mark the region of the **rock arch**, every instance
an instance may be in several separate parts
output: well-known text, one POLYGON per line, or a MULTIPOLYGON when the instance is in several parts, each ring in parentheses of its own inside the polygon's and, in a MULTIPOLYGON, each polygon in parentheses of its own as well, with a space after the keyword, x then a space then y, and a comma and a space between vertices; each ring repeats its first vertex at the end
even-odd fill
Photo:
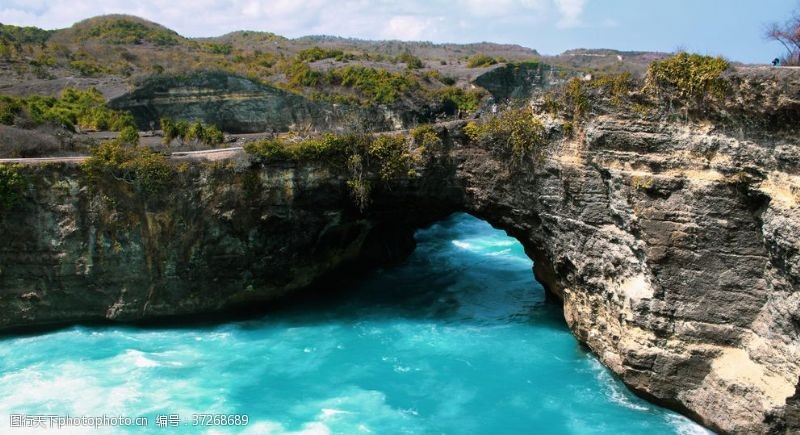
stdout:
POLYGON ((25 205, 5 213, 0 222, 4 243, 0 250, 0 328, 101 320, 136 321, 216 311, 268 301, 303 289, 341 268, 389 262, 407 255, 413 247, 413 231, 454 211, 469 212, 516 237, 536 263, 536 278, 563 301, 565 318, 572 332, 635 391, 658 403, 680 410, 711 427, 726 432, 758 432, 792 430, 798 426, 796 389, 800 372, 800 297, 796 290, 800 274, 800 216, 796 193, 798 150, 773 139, 744 139, 698 126, 676 126, 607 117, 589 122, 581 140, 562 140, 549 144, 542 160, 519 165, 486 149, 464 143, 457 128, 451 129, 445 154, 419 176, 400 179, 375 188, 370 206, 362 212, 353 206, 343 176, 322 163, 275 163, 254 172, 235 160, 190 166, 162 198, 142 198, 124 183, 107 187, 99 196, 82 183, 78 168, 64 164, 31 169, 33 184, 25 205))

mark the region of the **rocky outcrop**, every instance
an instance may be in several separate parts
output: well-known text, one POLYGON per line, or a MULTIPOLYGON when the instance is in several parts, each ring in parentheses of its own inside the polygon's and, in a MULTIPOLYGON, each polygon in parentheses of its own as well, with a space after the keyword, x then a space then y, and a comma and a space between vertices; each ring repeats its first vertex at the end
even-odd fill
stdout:
POLYGON ((775 140, 756 143, 698 126, 666 126, 601 117, 587 127, 583 141, 563 141, 535 174, 520 173, 476 150, 469 150, 464 165, 466 208, 519 238, 537 264, 537 277, 564 301, 564 315, 572 331, 635 391, 650 399, 686 413, 713 428, 726 432, 749 433, 780 429, 775 420, 796 426, 796 405, 791 405, 800 372, 800 295, 796 292, 800 227, 798 149, 790 142, 775 140))
POLYGON ((537 157, 520 160, 466 141, 456 125, 443 132, 446 145, 410 175, 374 184, 369 205, 362 211, 353 206, 346 175, 337 167, 315 162, 251 164, 246 157, 180 165, 174 184, 164 195, 144 196, 125 182, 88 183, 78 167, 60 165, 27 168, 31 183, 23 202, 1 216, 0 328, 103 319, 138 320, 214 311, 271 300, 307 287, 346 266, 393 261, 410 251, 413 230, 459 209, 475 214, 519 239, 535 262, 537 278, 562 301, 566 321, 573 333, 634 390, 648 399, 678 410, 719 431, 735 433, 796 432, 800 367, 800 155, 792 125, 770 130, 795 112, 796 94, 782 94, 772 108, 744 119, 731 105, 732 123, 666 122, 609 114, 587 120, 571 138, 561 134, 561 121, 544 116, 550 141, 537 157))
POLYGON ((131 92, 111 100, 109 106, 116 109, 131 111, 140 129, 158 128, 159 120, 163 117, 176 119, 197 120, 216 125, 223 130, 232 133, 248 133, 295 130, 306 131, 335 131, 339 130, 356 131, 384 131, 403 128, 408 125, 426 121, 425 116, 409 110, 397 111, 387 107, 377 107, 367 108, 316 101, 267 85, 257 83, 245 78, 218 72, 203 72, 186 77, 164 76, 150 78, 131 92))
POLYGON ((511 99, 521 99, 530 97, 534 92, 549 88, 563 82, 574 74, 559 70, 549 65, 537 62, 519 62, 505 64, 480 75, 474 80, 475 84, 487 90, 495 101, 502 102, 511 99))
POLYGON ((69 164, 27 168, 25 177, 31 182, 26 203, 4 211, 0 221, 0 232, 7 240, 0 249, 0 328, 101 320, 129 321, 176 315, 206 313, 272 300, 294 290, 306 288, 335 270, 357 263, 381 264, 404 258, 412 250, 414 229, 450 214, 458 191, 442 190, 439 184, 396 184, 375 203, 370 215, 362 215, 353 204, 344 175, 323 165, 278 163, 264 167, 250 167, 247 159, 212 162, 181 166, 168 192, 152 195, 143 194, 130 184, 109 178, 90 186, 80 168, 69 164), (421 208, 400 214, 393 213, 403 200, 421 208), (386 211, 379 204, 386 202, 394 208, 386 211))

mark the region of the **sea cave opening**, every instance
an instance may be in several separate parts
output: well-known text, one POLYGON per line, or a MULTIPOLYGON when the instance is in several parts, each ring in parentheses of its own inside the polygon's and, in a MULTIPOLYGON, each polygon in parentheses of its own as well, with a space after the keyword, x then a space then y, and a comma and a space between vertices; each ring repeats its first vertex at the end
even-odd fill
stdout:
POLYGON ((0 414, 10 415, 22 409, 29 414, 101 415, 107 413, 154 418, 161 413, 188 416, 202 412, 247 416, 247 427, 230 428, 243 433, 498 433, 526 433, 536 430, 552 433, 610 433, 656 431, 660 433, 702 432, 701 428, 683 417, 637 398, 574 339, 565 325, 559 304, 547 302, 543 288, 533 278, 532 264, 519 242, 486 222, 465 213, 457 213, 415 233, 417 248, 400 265, 378 269, 349 283, 331 282, 330 286, 350 286, 332 297, 284 305, 258 318, 179 327, 78 326, 41 335, 0 339, 0 388, 14 400, 0 401, 0 414))

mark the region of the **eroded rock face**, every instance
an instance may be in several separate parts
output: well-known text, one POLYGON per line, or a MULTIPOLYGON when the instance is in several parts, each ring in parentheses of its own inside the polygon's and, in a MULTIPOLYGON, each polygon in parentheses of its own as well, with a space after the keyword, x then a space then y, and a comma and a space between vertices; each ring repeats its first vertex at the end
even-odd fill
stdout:
POLYGON ((109 106, 116 109, 127 110, 132 113, 140 129, 158 128, 159 120, 164 117, 176 119, 197 120, 216 125, 225 131, 233 133, 250 133, 293 130, 302 131, 334 131, 338 130, 357 131, 384 131, 403 128, 410 124, 429 121, 428 116, 408 110, 396 111, 386 107, 367 108, 315 101, 269 86, 256 83, 241 77, 220 73, 207 72, 194 74, 188 77, 174 77, 168 76, 151 78, 133 91, 109 101, 109 106))
POLYGON ((503 102, 509 99, 529 98, 533 92, 551 87, 566 80, 565 77, 569 77, 574 74, 559 70, 546 64, 535 62, 524 62, 503 65, 495 68, 479 76, 474 80, 475 84, 487 90, 495 101, 503 102))
POLYGON ((322 165, 279 163, 254 169, 242 155, 242 159, 194 164, 181 168, 168 192, 145 196, 128 183, 107 179, 89 186, 79 168, 71 164, 29 168, 26 177, 33 182, 26 202, 0 216, 0 233, 5 241, 0 249, 0 328, 107 319, 125 321, 207 312, 272 300, 292 291, 306 288, 330 273, 352 264, 382 264, 404 258, 413 250, 415 229, 453 213, 459 191, 442 189, 442 185, 402 180, 381 196, 392 207, 415 205, 401 214, 384 208, 376 201, 368 216, 360 213, 353 203, 344 176, 322 165))
POLYGON ((564 316, 573 332, 634 390, 660 403, 685 412, 713 428, 727 432, 763 432, 798 426, 795 393, 800 371, 800 296, 797 292, 800 228, 798 150, 790 140, 773 139, 756 142, 698 126, 667 126, 601 117, 586 127, 584 140, 567 140, 551 148, 552 155, 532 174, 493 160, 489 154, 479 150, 465 150, 460 178, 465 181, 466 208, 519 238, 537 263, 537 277, 564 301, 564 316))
POLYGON ((724 131, 706 124, 661 123, 605 115, 587 122, 574 138, 565 138, 551 125, 551 141, 541 158, 520 161, 465 142, 456 127, 448 130, 447 148, 414 176, 376 184, 370 205, 362 212, 355 208, 343 174, 321 163, 250 166, 244 157, 215 163, 193 164, 181 171, 168 195, 144 199, 126 183, 109 181, 93 191, 75 166, 48 166, 29 169, 35 182, 24 203, 0 217, 0 265, 0 328, 100 319, 135 320, 212 311, 276 298, 300 290, 349 264, 384 263, 408 254, 414 229, 458 210, 474 213, 519 239, 536 263, 536 275, 563 303, 565 318, 573 333, 634 390, 659 403, 678 409, 714 429, 737 433, 797 431, 798 425, 798 392, 800 376, 800 205, 800 155, 795 136, 724 131))

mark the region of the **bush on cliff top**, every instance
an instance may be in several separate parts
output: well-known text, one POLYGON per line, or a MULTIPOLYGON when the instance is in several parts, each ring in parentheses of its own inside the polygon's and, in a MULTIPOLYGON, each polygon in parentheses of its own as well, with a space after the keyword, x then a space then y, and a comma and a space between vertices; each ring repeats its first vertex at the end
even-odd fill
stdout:
POLYGON ((246 152, 262 160, 295 161, 322 161, 346 171, 348 175, 347 185, 358 207, 363 210, 369 202, 369 195, 372 189, 372 180, 376 178, 385 182, 398 178, 416 175, 414 167, 419 160, 421 149, 411 147, 406 137, 398 135, 385 135, 351 134, 343 135, 327 134, 321 137, 307 139, 297 142, 291 143, 278 139, 270 139, 249 143, 244 146, 246 152))
POLYGON ((667 95, 672 100, 676 99, 700 102, 710 97, 723 97, 727 89, 725 80, 721 76, 730 66, 729 62, 720 57, 701 56, 697 54, 679 53, 669 58, 651 63, 648 70, 645 88, 659 95, 667 95))
POLYGON ((447 108, 454 108, 466 112, 473 112, 478 109, 480 102, 484 95, 484 91, 477 89, 466 91, 460 88, 453 86, 449 86, 433 92, 434 98, 447 108))
POLYGON ((515 161, 523 162, 526 158, 530 158, 541 149, 546 142, 544 126, 540 119, 534 116, 530 109, 522 108, 518 109, 510 109, 502 112, 497 116, 489 118, 482 122, 470 122, 465 128, 465 132, 471 140, 481 145, 512 155, 515 161))
POLYGON ((108 141, 102 143, 92 150, 91 156, 82 164, 82 169, 92 183, 99 183, 106 176, 110 176, 117 180, 132 184, 145 193, 155 193, 165 189, 175 173, 164 155, 152 151, 149 147, 127 145, 119 141, 108 141))

